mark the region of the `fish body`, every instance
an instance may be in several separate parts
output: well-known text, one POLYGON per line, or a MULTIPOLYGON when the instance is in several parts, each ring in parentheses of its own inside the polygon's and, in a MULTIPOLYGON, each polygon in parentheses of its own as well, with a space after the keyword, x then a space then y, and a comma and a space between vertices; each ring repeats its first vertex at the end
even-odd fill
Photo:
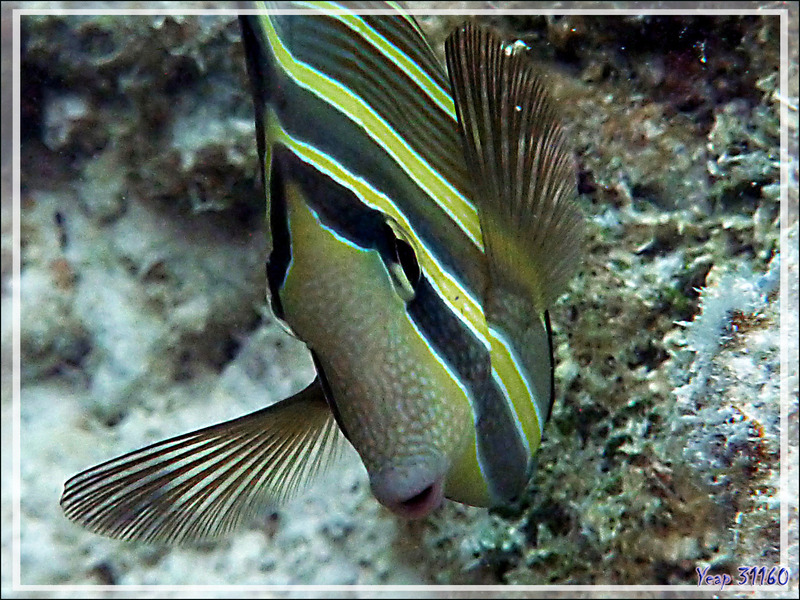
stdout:
POLYGON ((240 17, 254 99, 257 137, 272 244, 266 275, 273 311, 312 352, 318 378, 296 396, 245 417, 159 443, 85 471, 68 481, 62 501, 67 516, 99 532, 117 537, 169 541, 212 537, 226 532, 259 507, 291 495, 333 459, 343 436, 359 451, 376 498, 398 514, 414 518, 430 513, 444 498, 486 507, 511 501, 523 492, 553 399, 553 360, 548 308, 562 292, 577 262, 581 223, 572 200, 575 187, 571 161, 553 106, 525 56, 487 31, 467 24, 447 39, 447 73, 409 15, 356 15, 354 3, 294 3, 318 11, 297 15, 263 14, 240 17))

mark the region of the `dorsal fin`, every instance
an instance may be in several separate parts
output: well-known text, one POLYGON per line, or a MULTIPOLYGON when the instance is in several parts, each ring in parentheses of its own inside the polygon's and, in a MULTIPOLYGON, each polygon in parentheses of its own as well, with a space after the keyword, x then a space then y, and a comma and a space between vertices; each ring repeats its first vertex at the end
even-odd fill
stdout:
POLYGON ((573 164, 555 108, 528 57, 514 45, 505 45, 489 31, 467 23, 451 34, 446 43, 447 62, 465 154, 473 182, 474 200, 478 206, 489 271, 488 295, 497 289, 530 299, 539 311, 544 311, 563 292, 577 265, 583 223, 574 202, 576 187, 573 164))

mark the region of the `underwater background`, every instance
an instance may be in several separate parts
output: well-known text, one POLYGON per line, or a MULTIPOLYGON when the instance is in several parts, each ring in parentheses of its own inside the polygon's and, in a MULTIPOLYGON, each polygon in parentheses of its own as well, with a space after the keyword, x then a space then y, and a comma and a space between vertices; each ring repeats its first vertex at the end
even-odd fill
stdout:
MULTIPOLYGON (((798 300, 797 6, 791 4, 789 90, 780 92, 780 18, 776 16, 483 16, 478 19, 527 42, 560 105, 578 165, 579 205, 587 218, 589 234, 580 273, 551 313, 555 333, 557 397, 538 457, 538 469, 520 506, 492 512, 449 502, 425 521, 405 522, 385 510, 370 494, 366 473, 354 451, 310 491, 219 543, 175 548, 120 542, 88 533, 63 518, 58 502, 65 479, 87 467, 155 441, 256 410, 295 392, 311 380, 314 371, 304 345, 287 335, 271 315, 265 299, 264 262, 269 249, 258 183, 252 106, 238 26, 233 16, 23 16, 21 67, 21 584, 697 584, 697 568, 738 576, 737 566, 779 566, 780 502, 789 502, 789 572, 797 587, 798 300), (779 121, 781 104, 789 106, 788 222, 783 224, 786 254, 781 257, 779 121), (779 392, 782 378, 789 391, 790 489, 779 495, 779 392), (780 373, 779 260, 789 265, 788 373, 780 373)), ((10 114, 10 8, 77 8, 75 3, 3 3, 2 386, 2 448, 12 448, 12 234, 10 114)), ((12 524, 11 452, 2 452, 3 590, 10 587, 12 524)), ((440 56, 445 37, 465 16, 418 17, 440 56)), ((531 7, 529 3, 425 3, 438 8, 531 7)), ((165 3, 127 3, 130 8, 171 8, 165 3)), ((89 3, 90 8, 121 7, 120 3, 89 3)), ((560 7, 622 6, 562 3, 560 7)), ((230 7, 206 1, 193 7, 230 7)))

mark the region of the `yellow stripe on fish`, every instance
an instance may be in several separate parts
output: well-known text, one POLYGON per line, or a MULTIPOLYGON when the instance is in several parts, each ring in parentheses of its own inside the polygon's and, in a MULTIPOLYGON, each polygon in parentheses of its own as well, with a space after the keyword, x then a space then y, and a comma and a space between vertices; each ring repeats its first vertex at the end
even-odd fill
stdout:
MULTIPOLYGON (((280 125, 277 117, 273 114, 270 120, 269 135, 273 142, 287 147, 299 158, 332 179, 337 184, 349 190, 358 197, 365 206, 382 212, 392 218, 413 236, 413 229, 408 220, 387 195, 374 188, 367 180, 356 176, 330 157, 311 146, 291 137, 280 125)), ((413 238, 415 249, 419 248, 417 258, 424 273, 450 308, 488 350, 490 346, 484 315, 478 300, 447 271, 432 252, 418 238, 413 238)))
POLYGON ((273 311, 310 349, 318 374, 313 383, 291 398, 245 417, 161 442, 84 471, 68 481, 61 501, 67 516, 99 533, 121 538, 166 541, 205 539, 225 534, 250 515, 295 493, 331 462, 345 437, 361 455, 375 498, 401 516, 424 517, 446 498, 481 506, 499 505, 522 495, 552 406, 554 369, 548 307, 562 293, 578 261, 581 223, 574 205, 575 184, 569 154, 553 107, 527 59, 485 30, 467 24, 447 40, 447 73, 429 46, 419 25, 409 14, 359 15, 358 7, 397 9, 397 3, 301 2, 294 7, 313 9, 297 15, 260 14, 240 18, 256 113, 257 141, 272 241, 267 277, 273 311))
POLYGON ((401 168, 408 173, 428 196, 435 198, 441 209, 445 211, 453 223, 463 230, 478 249, 482 250, 480 229, 475 208, 466 199, 441 173, 433 169, 426 161, 387 121, 384 117, 350 89, 328 75, 295 58, 273 27, 272 18, 280 18, 264 15, 260 20, 277 63, 296 84, 329 103, 362 128, 363 132, 379 143, 401 168))
MULTIPOLYGON (((384 55, 386 59, 394 63, 407 74, 410 79, 417 85, 422 92, 455 122, 457 118, 455 112, 455 107, 449 92, 415 61, 394 44, 387 36, 380 33, 362 17, 354 14, 332 14, 328 17, 339 20, 350 28, 354 32, 364 38, 364 42, 384 55)), ((298 6, 309 6, 313 5, 319 8, 339 9, 343 7, 336 2, 323 2, 311 3, 298 3, 298 6)))

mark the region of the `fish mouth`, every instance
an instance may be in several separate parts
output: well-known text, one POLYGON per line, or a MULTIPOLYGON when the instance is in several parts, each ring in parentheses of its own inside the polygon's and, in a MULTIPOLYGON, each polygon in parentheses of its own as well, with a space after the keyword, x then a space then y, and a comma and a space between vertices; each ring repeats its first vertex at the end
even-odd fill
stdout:
POLYGON ((418 493, 404 501, 395 503, 387 507, 400 516, 410 519, 419 519, 424 517, 440 506, 443 500, 443 487, 441 478, 418 493))
POLYGON ((444 496, 443 477, 440 476, 413 486, 403 486, 403 494, 397 490, 393 493, 388 493, 384 486, 377 482, 373 482, 373 493, 380 502, 398 516, 409 519, 422 519, 442 504, 444 496))

